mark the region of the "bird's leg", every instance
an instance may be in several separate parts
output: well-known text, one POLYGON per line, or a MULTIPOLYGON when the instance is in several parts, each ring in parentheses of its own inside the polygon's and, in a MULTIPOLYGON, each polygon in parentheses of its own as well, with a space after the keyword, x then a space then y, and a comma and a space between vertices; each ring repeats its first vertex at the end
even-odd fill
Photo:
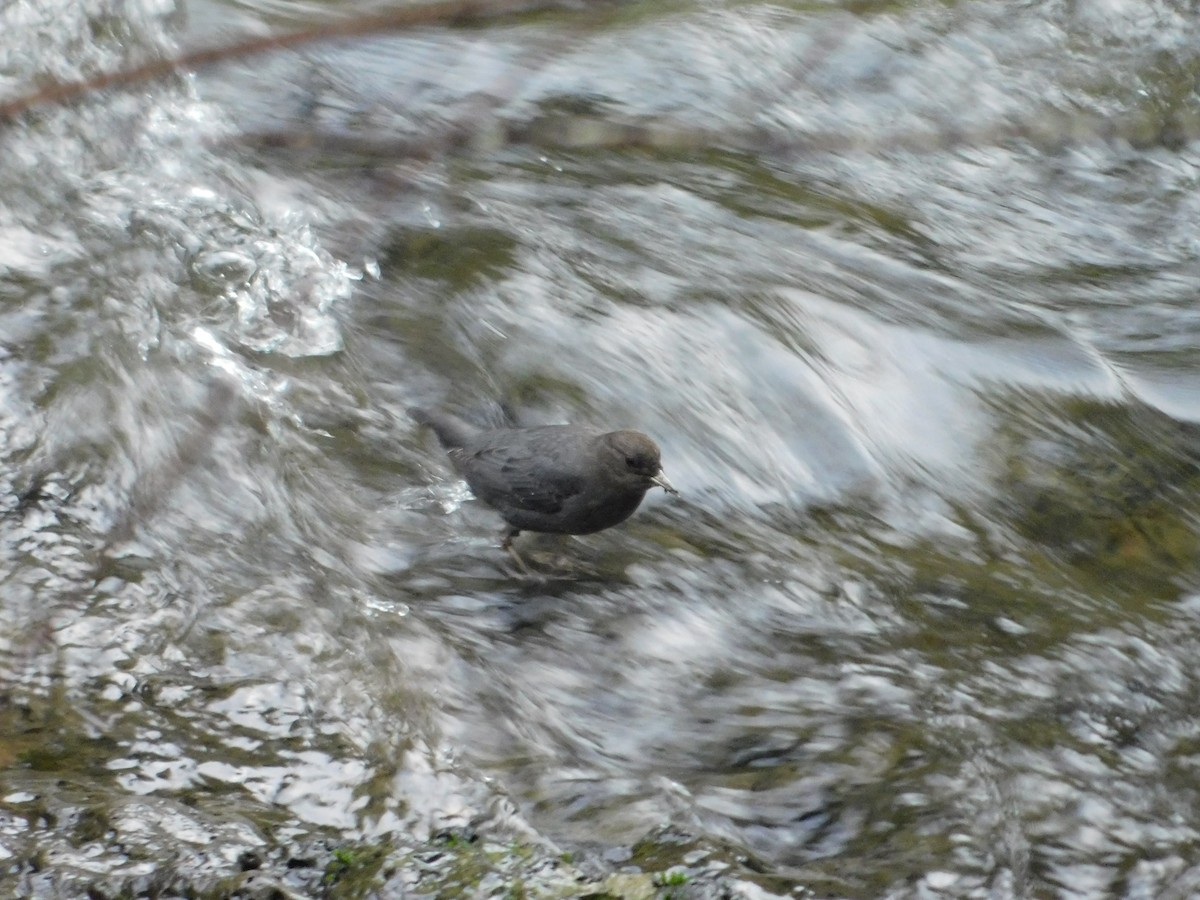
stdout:
POLYGON ((523 574, 527 575, 532 574, 518 553, 513 545, 514 539, 520 534, 520 530, 515 528, 509 528, 505 533, 501 543, 501 548, 507 551, 512 557, 523 574))

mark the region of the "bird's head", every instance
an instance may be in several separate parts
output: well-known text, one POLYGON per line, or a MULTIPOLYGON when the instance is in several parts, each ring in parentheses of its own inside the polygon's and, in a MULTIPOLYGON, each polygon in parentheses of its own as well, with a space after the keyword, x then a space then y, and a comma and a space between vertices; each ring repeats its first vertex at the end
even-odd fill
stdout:
POLYGON ((679 494, 662 472, 660 451, 654 441, 638 431, 623 430, 609 433, 603 436, 607 468, 624 484, 643 487, 660 486, 669 493, 679 494))

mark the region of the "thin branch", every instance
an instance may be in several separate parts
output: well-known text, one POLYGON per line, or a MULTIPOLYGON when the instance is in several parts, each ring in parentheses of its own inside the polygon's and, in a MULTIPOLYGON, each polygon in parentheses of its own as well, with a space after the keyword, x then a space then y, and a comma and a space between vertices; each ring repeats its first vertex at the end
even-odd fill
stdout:
POLYGON ((12 119, 37 107, 66 104, 89 94, 112 87, 124 87, 162 78, 177 72, 200 70, 232 59, 241 59, 302 45, 335 39, 361 36, 429 25, 465 25, 527 13, 576 8, 580 4, 569 4, 561 0, 441 0, 436 2, 410 6, 374 15, 350 19, 283 34, 251 38, 225 45, 188 51, 180 55, 75 81, 50 84, 31 93, 0 101, 0 121, 12 119))

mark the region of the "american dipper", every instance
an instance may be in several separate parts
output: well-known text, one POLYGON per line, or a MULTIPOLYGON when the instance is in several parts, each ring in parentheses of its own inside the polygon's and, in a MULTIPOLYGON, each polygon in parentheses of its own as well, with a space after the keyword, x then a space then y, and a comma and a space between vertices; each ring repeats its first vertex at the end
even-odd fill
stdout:
POLYGON ((659 448, 649 437, 637 431, 623 430, 605 433, 573 425, 484 429, 445 412, 414 408, 407 410, 415 421, 431 427, 448 454, 453 467, 467 482, 475 496, 497 510, 509 525, 501 546, 515 555, 511 542, 523 530, 548 533, 589 534, 617 525, 632 515, 651 486, 660 486, 670 493, 678 493, 662 473, 659 448))

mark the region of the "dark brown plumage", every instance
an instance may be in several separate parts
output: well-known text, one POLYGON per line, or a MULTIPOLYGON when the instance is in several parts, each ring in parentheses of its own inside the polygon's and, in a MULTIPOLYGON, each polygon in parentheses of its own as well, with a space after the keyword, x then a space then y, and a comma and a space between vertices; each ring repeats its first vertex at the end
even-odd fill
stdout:
POLYGON ((445 412, 415 408, 408 411, 415 420, 431 427, 448 453, 451 463, 479 499, 496 509, 510 526, 501 546, 511 550, 511 540, 521 531, 575 534, 590 534, 618 524, 634 513, 648 490, 657 485, 672 493, 678 493, 662 473, 659 447, 641 432, 625 430, 604 433, 573 425, 484 429, 445 412))

